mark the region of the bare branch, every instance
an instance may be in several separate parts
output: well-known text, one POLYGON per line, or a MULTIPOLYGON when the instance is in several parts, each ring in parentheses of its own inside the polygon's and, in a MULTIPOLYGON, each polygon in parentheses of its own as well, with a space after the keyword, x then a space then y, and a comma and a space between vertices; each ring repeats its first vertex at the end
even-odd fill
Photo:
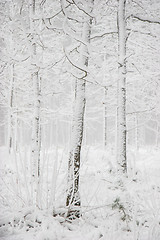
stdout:
POLYGON ((156 36, 151 34, 150 32, 144 32, 137 30, 127 28, 129 29, 126 30, 130 31, 131 34, 132 32, 135 33, 140 33, 141 34, 150 36, 156 38, 156 36))
POLYGON ((6 62, 3 66, 2 68, 1 66, 0 74, 2 74, 4 70, 7 65, 7 64, 6 62))
POLYGON ((154 106, 153 108, 144 110, 142 111, 138 111, 127 113, 127 115, 135 114, 139 114, 147 112, 150 112, 154 110, 155 108, 154 106))
MULTIPOLYGON (((54 18, 58 15, 63 12, 64 14, 62 7, 61 10, 60 9, 57 13, 50 17, 45 18, 49 20, 49 21, 54 18)), ((71 4, 72 3, 68 4, 65 8, 68 8, 71 4)))
POLYGON ((159 24, 160 24, 160 20, 159 19, 157 20, 158 19, 149 18, 141 17, 137 15, 131 15, 132 18, 135 18, 141 21, 150 23, 159 24))
POLYGON ((59 63, 64 59, 65 61, 66 56, 63 56, 63 57, 59 59, 59 60, 52 64, 45 67, 41 67, 41 69, 47 69, 45 68, 50 69, 52 68, 59 63))
POLYGON ((91 18, 93 19, 95 17, 93 16, 89 13, 87 12, 82 8, 78 6, 79 5, 75 3, 75 0, 72 0, 72 1, 78 9, 82 11, 91 18))
POLYGON ((118 34, 118 32, 116 31, 112 31, 110 32, 106 32, 100 35, 96 35, 91 37, 90 40, 92 40, 96 38, 100 38, 106 36, 107 35, 118 34))
POLYGON ((45 26, 48 30, 53 30, 53 31, 62 31, 63 29, 60 28, 57 28, 53 26, 50 24, 50 26, 48 26, 46 22, 45 19, 42 19, 43 22, 45 26), (50 26, 51 26, 51 27, 50 26))
POLYGON ((70 74, 78 80, 82 80, 87 82, 88 83, 98 86, 102 88, 105 88, 107 91, 109 87, 112 87, 112 85, 108 85, 108 86, 103 85, 96 81, 93 81, 95 82, 85 79, 83 78, 85 77, 78 77, 72 73, 70 71, 70 74))
POLYGON ((65 50, 64 48, 64 52, 67 59, 71 64, 72 65, 79 70, 85 73, 86 74, 82 77, 85 78, 87 75, 87 70, 84 69, 78 66, 74 63, 72 61, 69 57, 69 56, 65 50))

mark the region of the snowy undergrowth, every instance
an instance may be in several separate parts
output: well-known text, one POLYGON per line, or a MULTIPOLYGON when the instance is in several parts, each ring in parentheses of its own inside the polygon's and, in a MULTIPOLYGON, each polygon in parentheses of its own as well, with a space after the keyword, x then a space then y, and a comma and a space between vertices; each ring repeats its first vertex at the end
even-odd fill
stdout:
POLYGON ((105 151, 94 147, 85 147, 83 151, 81 169, 81 181, 80 188, 82 204, 82 218, 74 221, 73 223, 66 221, 65 214, 65 198, 66 180, 67 158, 67 150, 60 148, 56 148, 50 149, 42 154, 42 159, 43 172, 41 182, 41 206, 42 210, 35 210, 30 201, 30 181, 29 172, 30 164, 29 160, 30 156, 29 151, 25 149, 16 155, 13 152, 10 158, 6 153, 6 149, 1 147, 0 154, 1 164, 0 169, 1 173, 0 178, 1 183, 0 194, 0 206, 1 210, 0 219, 0 239, 5 240, 23 240, 27 239, 40 240, 49 240, 62 239, 67 240, 71 239, 82 240, 96 240, 100 239, 117 240, 156 240, 160 239, 160 177, 160 163, 159 158, 160 152, 154 149, 141 149, 136 155, 134 149, 130 149, 128 155, 129 162, 128 167, 129 177, 122 179, 120 183, 116 173, 114 151, 110 148, 105 151), (17 163, 16 168, 15 159, 17 163), (24 169, 24 162, 26 167, 24 169), (55 184, 52 184, 53 180, 55 184))

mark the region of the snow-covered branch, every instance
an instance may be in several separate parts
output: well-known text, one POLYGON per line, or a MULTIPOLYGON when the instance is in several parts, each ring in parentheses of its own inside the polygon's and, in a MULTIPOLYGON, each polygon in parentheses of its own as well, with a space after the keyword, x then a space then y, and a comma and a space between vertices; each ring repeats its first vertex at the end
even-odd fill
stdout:
POLYGON ((137 15, 131 15, 131 17, 139 20, 143 22, 153 23, 157 24, 160 24, 160 19, 154 18, 145 17, 137 15))
POLYGON ((117 31, 109 31, 107 32, 102 33, 99 35, 95 35, 97 34, 91 35, 91 39, 90 37, 91 40, 98 38, 101 38, 107 35, 119 34, 118 33, 117 31))

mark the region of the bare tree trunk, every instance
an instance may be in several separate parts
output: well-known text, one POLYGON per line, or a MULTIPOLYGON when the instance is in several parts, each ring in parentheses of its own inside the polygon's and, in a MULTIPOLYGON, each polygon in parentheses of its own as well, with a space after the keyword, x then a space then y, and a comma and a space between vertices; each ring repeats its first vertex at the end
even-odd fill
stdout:
POLYGON ((156 146, 158 149, 159 143, 159 125, 157 120, 156 133, 156 146))
POLYGON ((35 23, 34 16, 35 18, 36 4, 36 0, 31 0, 30 9, 30 24, 31 32, 33 40, 32 49, 32 54, 31 58, 32 60, 31 64, 35 66, 35 70, 32 74, 32 78, 34 91, 34 114, 32 128, 32 167, 33 187, 33 203, 37 206, 39 206, 39 201, 38 196, 39 188, 40 168, 40 158, 41 138, 40 117, 40 111, 41 103, 40 101, 41 97, 41 93, 40 78, 38 74, 38 69, 36 69, 37 55, 36 36, 36 32, 35 27, 36 29, 35 23))
MULTIPOLYGON (((68 206, 68 216, 72 219, 77 218, 75 217, 80 217, 80 207, 81 203, 79 191, 79 176, 81 157, 81 149, 83 136, 84 122, 85 102, 86 104, 85 95, 85 81, 83 77, 82 79, 78 79, 76 82, 75 93, 75 98, 74 111, 72 127, 71 144, 71 148, 69 156, 68 171, 68 184, 67 193, 66 206, 68 206)), ((88 18, 88 22, 87 20, 83 25, 83 33, 82 37, 84 42, 88 43, 90 42, 90 38, 91 28, 92 19, 88 18)), ((81 48, 81 65, 88 66, 88 49, 86 45, 82 43, 81 48)))
POLYGON ((83 80, 82 82, 78 82, 77 85, 77 95, 75 101, 75 106, 73 120, 72 132, 71 145, 71 149, 69 158, 68 169, 68 190, 66 204, 69 208, 68 215, 71 216, 72 214, 77 217, 81 216, 80 215, 80 210, 75 208, 75 206, 79 206, 81 205, 79 191, 79 180, 80 160, 81 149, 83 134, 83 128, 85 105, 85 81, 83 80))
POLYGON ((118 77, 119 75, 118 82, 118 117, 117 121, 118 127, 117 125, 118 133, 117 139, 118 151, 118 170, 123 173, 127 173, 127 169, 126 148, 126 29, 125 10, 126 0, 119 0, 118 11, 118 16, 117 20, 118 28, 118 44, 119 50, 118 48, 119 53, 118 66, 118 77))
POLYGON ((135 140, 136 154, 139 150, 139 135, 138 122, 138 113, 136 113, 135 116, 135 140))
POLYGON ((13 103, 14 87, 14 66, 12 63, 11 67, 11 71, 10 86, 10 91, 9 104, 9 108, 8 123, 8 143, 7 145, 9 146, 7 146, 10 154, 13 143, 13 126, 14 128, 13 124, 14 126, 13 119, 13 103))
MULTIPOLYGON (((104 95, 103 110, 103 144, 104 150, 106 149, 108 137, 107 134, 107 90, 108 89, 104 88, 104 95)), ((106 52, 104 52, 104 57, 103 62, 104 60, 103 75, 103 83, 105 86, 106 82, 106 68, 107 64, 106 57, 106 52)))
POLYGON ((104 120, 104 127, 103 132, 104 138, 103 142, 104 148, 105 149, 107 145, 107 102, 106 104, 107 96, 107 91, 105 88, 104 93, 104 97, 105 95, 104 101, 105 99, 104 104, 104 118, 103 116, 104 120))

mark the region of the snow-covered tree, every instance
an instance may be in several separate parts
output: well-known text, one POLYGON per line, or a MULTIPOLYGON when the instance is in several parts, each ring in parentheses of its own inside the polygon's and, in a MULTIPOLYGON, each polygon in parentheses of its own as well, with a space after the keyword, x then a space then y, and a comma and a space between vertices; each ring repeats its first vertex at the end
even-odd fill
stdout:
POLYGON ((118 96, 117 117, 117 148, 118 166, 119 164, 118 170, 125 172, 127 171, 126 147, 126 21, 125 10, 126 0, 119 0, 118 5, 118 13, 117 17, 118 31, 118 96))
POLYGON ((74 63, 77 61, 72 61, 69 55, 65 50, 66 54, 69 61, 79 72, 79 76, 74 76, 76 77, 75 86, 75 99, 73 108, 73 117, 71 139, 71 143, 69 156, 68 169, 68 180, 66 205, 68 208, 68 217, 73 218, 80 217, 80 207, 81 203, 79 189, 79 181, 81 158, 81 152, 83 136, 84 123, 85 101, 86 103, 85 96, 85 91, 86 79, 88 74, 87 70, 89 58, 89 53, 88 49, 90 40, 91 29, 92 17, 93 1, 88 1, 76 3, 76 1, 72 1, 73 7, 70 11, 65 10, 65 6, 66 2, 62 1, 62 8, 66 18, 64 32, 67 27, 71 29, 68 33, 71 38, 75 39, 79 46, 78 46, 79 58, 78 63, 74 63), (79 36, 72 34, 73 28, 72 22, 74 22, 81 27, 81 31, 79 36), (71 17, 71 11, 76 12, 78 11, 77 18, 71 17))

